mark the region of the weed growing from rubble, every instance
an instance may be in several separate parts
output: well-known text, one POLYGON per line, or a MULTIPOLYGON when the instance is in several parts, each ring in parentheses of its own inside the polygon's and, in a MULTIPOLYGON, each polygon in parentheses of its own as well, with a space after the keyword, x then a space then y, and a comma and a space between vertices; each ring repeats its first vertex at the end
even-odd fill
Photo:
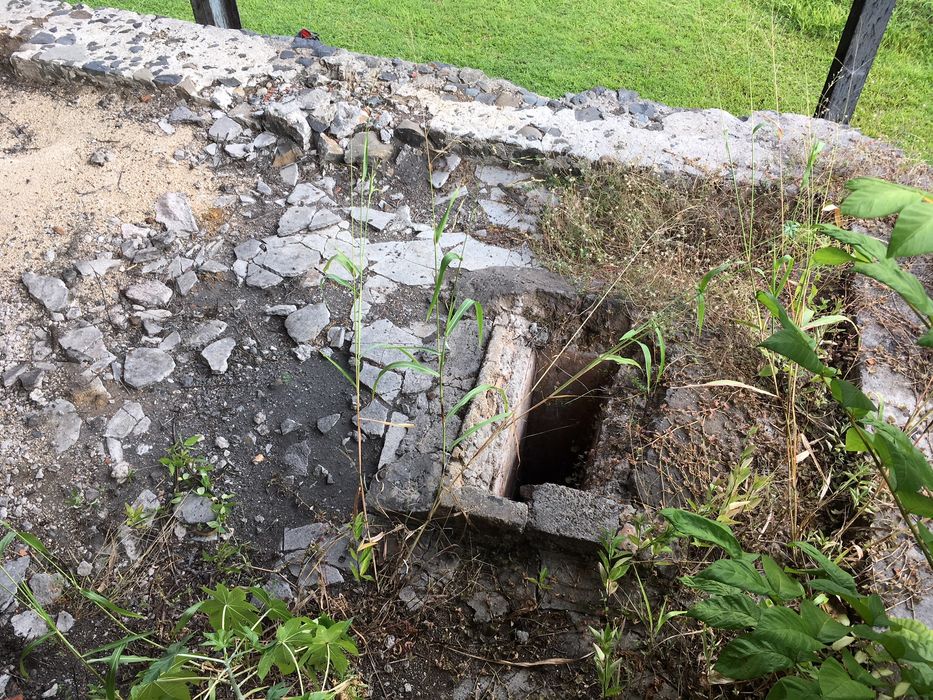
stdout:
POLYGON ((212 478, 213 465, 202 456, 196 454, 192 451, 204 438, 200 435, 193 435, 172 445, 167 454, 158 460, 165 467, 173 479, 173 489, 175 494, 172 500, 173 505, 179 505, 188 494, 209 499, 214 518, 206 524, 216 532, 222 535, 228 532, 226 524, 234 506, 233 495, 216 492, 212 478))
POLYGON ((794 541, 791 546, 811 561, 808 569, 784 568, 769 556, 745 552, 729 527, 683 510, 667 509, 660 511, 677 533, 704 547, 720 549, 727 555, 693 575, 680 577, 683 584, 708 596, 685 613, 715 630, 740 632, 719 651, 712 669, 717 679, 752 680, 777 674, 781 675, 768 694, 768 699, 819 698, 929 697, 933 690, 933 632, 919 621, 889 617, 879 595, 859 593, 854 578, 810 543, 794 541), (843 601, 852 613, 843 613, 835 601, 843 601))
POLYGON ((182 700, 230 697, 241 699, 260 696, 270 698, 302 697, 317 700, 330 700, 336 697, 356 698, 359 684, 350 671, 349 657, 358 656, 358 649, 349 631, 351 620, 336 621, 324 615, 314 618, 293 614, 285 604, 258 587, 228 587, 223 584, 203 589, 204 598, 189 607, 179 618, 167 639, 159 639, 155 630, 132 631, 126 621, 143 621, 146 617, 118 605, 98 591, 86 587, 57 562, 37 537, 8 528, 8 532, 0 541, 0 557, 15 540, 23 541, 40 564, 58 573, 67 583, 67 589, 84 598, 105 621, 126 636, 83 652, 62 631, 25 582, 18 584, 17 597, 46 623, 47 632, 24 647, 20 660, 20 672, 25 676, 25 658, 48 642, 55 641, 78 661, 97 683, 88 696, 110 700, 182 700), (138 669, 126 693, 121 690, 119 679, 125 669, 138 669))
MULTIPOLYGON (((805 319, 808 323, 800 324, 790 315, 776 295, 762 290, 756 298, 776 321, 777 330, 760 344, 762 348, 787 362, 789 391, 795 386, 798 372, 806 372, 812 382, 823 387, 844 411, 850 424, 845 436, 846 450, 869 456, 892 496, 906 525, 929 565, 933 570, 933 538, 928 519, 933 517, 933 467, 904 431, 885 420, 883 411, 854 385, 841 378, 839 371, 825 364, 819 353, 819 339, 810 333, 820 325, 820 319, 805 319)), ((850 247, 852 253, 835 246, 821 248, 813 253, 813 263, 831 265, 851 263, 855 271, 877 280, 897 293, 917 315, 927 331, 916 341, 920 346, 933 347, 933 302, 918 279, 897 263, 897 258, 933 252, 933 194, 870 178, 859 178, 846 184, 852 194, 843 202, 842 213, 856 217, 873 218, 898 214, 888 245, 872 237, 826 224, 820 227, 822 232, 850 247)))

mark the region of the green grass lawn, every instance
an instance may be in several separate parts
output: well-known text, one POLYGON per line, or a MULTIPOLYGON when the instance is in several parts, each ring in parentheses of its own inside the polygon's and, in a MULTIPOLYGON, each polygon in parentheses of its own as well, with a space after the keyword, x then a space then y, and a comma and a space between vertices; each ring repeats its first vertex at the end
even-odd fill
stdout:
MULTIPOLYGON (((238 0, 244 26, 263 33, 293 35, 303 26, 318 32, 326 43, 362 52, 426 62, 434 60, 481 68, 492 76, 503 77, 543 94, 554 96, 598 86, 632 88, 648 98, 676 106, 719 107, 740 114, 761 108, 812 113, 848 11, 847 0, 238 0)), ((933 156, 933 0, 900 0, 852 124, 869 134, 885 137, 930 161, 933 156)), ((191 19, 189 0, 91 0, 91 4, 116 5, 137 11, 191 19)))

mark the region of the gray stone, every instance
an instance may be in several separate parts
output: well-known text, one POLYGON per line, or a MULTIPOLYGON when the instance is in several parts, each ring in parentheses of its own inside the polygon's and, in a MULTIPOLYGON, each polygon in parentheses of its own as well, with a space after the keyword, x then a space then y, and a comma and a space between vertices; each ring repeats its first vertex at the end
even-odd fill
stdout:
POLYGON ((60 611, 56 618, 55 625, 57 630, 63 634, 67 633, 74 627, 75 621, 74 617, 66 611, 60 611))
POLYGON ((264 267, 282 277, 294 277, 305 273, 320 262, 321 257, 319 252, 304 244, 301 236, 289 236, 285 237, 266 239, 266 250, 259 253, 252 259, 252 263, 264 267))
POLYGON ((366 131, 355 134, 350 140, 344 153, 344 160, 347 164, 358 165, 362 164, 365 156, 371 163, 387 160, 392 157, 394 150, 391 144, 382 143, 374 132, 366 131))
POLYGON ((150 419, 146 416, 140 403, 133 401, 125 401, 108 422, 104 433, 104 437, 122 440, 132 434, 137 436, 147 432, 151 424, 150 419))
POLYGON ((220 337, 227 330, 227 324, 219 320, 209 320, 195 327, 185 339, 185 345, 191 349, 200 349, 220 337))
POLYGON ((132 301, 147 308, 160 308, 165 306, 170 300, 173 294, 172 290, 160 281, 151 279, 147 279, 132 285, 124 291, 125 296, 132 301))
POLYGON ((111 270, 118 268, 121 264, 118 259, 108 258, 97 258, 97 259, 75 262, 75 268, 83 277, 93 277, 91 276, 101 277, 111 270))
POLYGON ((135 388, 141 388, 163 380, 169 376, 175 370, 175 363, 171 356, 164 351, 153 348, 136 348, 128 352, 125 359, 123 370, 123 379, 129 385, 135 388))
POLYGON ((296 311, 288 316, 285 321, 285 328, 289 335, 296 343, 305 344, 315 339, 330 321, 330 314, 325 304, 310 304, 296 311))
POLYGON ((213 142, 224 143, 235 139, 242 134, 243 129, 240 124, 226 116, 223 116, 216 120, 207 133, 213 142))
POLYGON ((25 578, 31 559, 27 556, 23 556, 0 566, 0 612, 6 609, 14 600, 19 586, 25 578))
POLYGON ((86 561, 81 561, 76 568, 76 572, 78 576, 85 577, 90 576, 93 572, 93 567, 91 563, 86 561))
MULTIPOLYGON (((404 353, 384 346, 416 347, 420 345, 420 339, 410 332, 397 326, 387 319, 381 319, 362 329, 362 357, 374 363, 383 366, 395 361, 408 359, 404 353)), ((355 353, 355 345, 352 349, 355 353)))
POLYGON ((365 123, 366 119, 366 113, 358 107, 352 104, 345 102, 337 102, 335 115, 328 129, 333 135, 339 139, 345 138, 353 134, 357 127, 365 123))
POLYGON ((285 103, 279 102, 273 102, 267 106, 264 117, 267 126, 270 130, 294 141, 306 150, 309 146, 313 131, 298 103, 294 102, 285 103))
POLYGON ((502 617, 508 614, 510 608, 507 600, 500 594, 496 592, 486 591, 476 591, 466 602, 469 607, 474 610, 474 622, 487 623, 495 619, 502 617))
POLYGON ((50 606, 62 596, 65 586, 65 581, 63 576, 58 573, 50 573, 40 572, 33 575, 29 580, 29 587, 38 602, 44 606, 50 606))
POLYGON ((287 473, 292 476, 305 477, 308 473, 308 462, 311 452, 310 444, 306 441, 300 441, 288 447, 284 453, 283 460, 287 468, 287 473))
POLYGON ((296 528, 287 528, 284 530, 282 552, 304 551, 313 544, 320 546, 335 534, 335 527, 329 523, 322 522, 320 523, 313 523, 296 528))
POLYGON ((67 308, 69 300, 68 290, 63 281, 55 277, 37 275, 31 272, 24 272, 21 278, 31 296, 45 307, 49 312, 60 312, 67 308))
POLYGON ((103 167, 107 163, 113 160, 114 155, 113 152, 105 148, 99 148, 92 153, 88 159, 88 163, 99 167, 103 167))
POLYGON ((201 354, 214 374, 222 374, 226 372, 228 368, 228 359, 236 344, 235 338, 224 338, 215 341, 203 349, 201 354))
POLYGON ((329 163, 339 162, 343 160, 344 156, 344 151, 336 140, 324 134, 318 134, 317 148, 320 159, 324 162, 329 163))
POLYGON ((513 185, 531 178, 530 174, 507 169, 493 165, 478 165, 475 170, 475 174, 478 179, 486 185, 492 187, 499 187, 513 185))
POLYGON ((382 437, 386 430, 388 415, 388 409, 379 399, 374 399, 366 405, 357 413, 353 414, 353 424, 359 426, 364 434, 371 437, 382 437))
POLYGON ((288 208, 279 221, 277 232, 279 236, 288 236, 306 230, 313 231, 340 223, 340 217, 328 210, 309 207, 294 206, 288 208))
POLYGON ((198 229, 197 223, 188 201, 187 196, 183 193, 173 192, 175 193, 167 193, 158 199, 155 205, 156 214, 155 218, 169 232, 196 233, 198 229))
POLYGON ((341 415, 340 413, 335 413, 323 417, 318 420, 316 425, 318 429, 322 434, 326 434, 339 422, 341 415))
POLYGON ((189 295, 188 294, 198 282, 198 278, 196 274, 193 270, 189 270, 179 276, 175 281, 179 293, 182 297, 189 295))
POLYGON ((19 363, 14 365, 3 373, 3 384, 6 389, 12 387, 29 368, 29 363, 19 363))
POLYGON ((74 405, 64 399, 57 399, 44 408, 42 412, 45 420, 45 425, 52 448, 56 454, 60 454, 72 447, 79 438, 82 422, 77 413, 74 405))
POLYGON ((350 215, 353 220, 362 224, 367 224, 377 230, 382 231, 395 219, 395 213, 381 211, 376 209, 359 207, 349 207, 350 215))
POLYGON ((297 183, 299 176, 299 169, 297 164, 293 163, 280 169, 279 176, 283 183, 289 186, 293 186, 297 183))
POLYGON ((301 428, 301 424, 294 420, 289 418, 286 418, 281 422, 280 427, 280 433, 283 435, 287 435, 301 428))
POLYGON ((394 134, 397 139, 405 144, 415 148, 419 148, 424 145, 426 139, 423 128, 420 125, 409 119, 404 119, 395 127, 394 134))
POLYGON ((12 625, 14 634, 26 641, 31 641, 40 637, 48 632, 48 627, 45 621, 39 614, 32 610, 28 610, 13 616, 10 620, 12 625))
POLYGON ((56 629, 63 634, 67 633, 74 627, 75 621, 74 617, 68 611, 60 611, 57 616, 55 622, 56 629))
POLYGON ((296 205, 305 206, 317 203, 322 200, 330 200, 325 192, 319 188, 309 183, 298 183, 295 187, 286 200, 289 205, 296 205))
POLYGON ((265 289, 277 285, 283 281, 282 277, 256 264, 248 263, 246 271, 245 283, 249 286, 261 289, 265 289))
POLYGON ((269 316, 287 316, 297 310, 297 306, 290 304, 280 304, 276 305, 263 307, 263 313, 269 316))
POLYGON ((182 522, 189 525, 199 525, 208 523, 216 518, 213 511, 213 503, 210 498, 203 496, 199 496, 192 493, 188 493, 184 497, 175 512, 177 518, 182 522))
POLYGON ((204 125, 208 119, 199 115, 183 104, 179 104, 167 117, 169 124, 185 124, 204 125))
POLYGON ((102 332, 96 326, 84 326, 67 331, 59 337, 59 344, 67 357, 76 362, 88 362, 97 365, 106 365, 113 361, 114 357, 107 349, 104 344, 102 332))

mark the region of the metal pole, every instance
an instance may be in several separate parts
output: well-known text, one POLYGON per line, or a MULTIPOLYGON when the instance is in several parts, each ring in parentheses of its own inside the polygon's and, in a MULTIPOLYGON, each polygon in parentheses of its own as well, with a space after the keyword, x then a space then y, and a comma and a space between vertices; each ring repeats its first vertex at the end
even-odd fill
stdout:
POLYGON ((241 29, 242 27, 237 6, 236 0, 190 0, 196 23, 232 29, 241 29))
POLYGON ((854 0, 816 109, 815 116, 848 124, 853 114, 895 5, 895 0, 854 0))

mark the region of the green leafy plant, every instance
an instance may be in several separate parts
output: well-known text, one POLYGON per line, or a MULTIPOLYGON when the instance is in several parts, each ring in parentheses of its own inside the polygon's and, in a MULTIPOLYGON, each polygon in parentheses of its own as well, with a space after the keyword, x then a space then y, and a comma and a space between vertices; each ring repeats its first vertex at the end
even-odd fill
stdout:
POLYGON ((621 681, 622 659, 616 655, 616 649, 620 632, 617 627, 609 625, 601 629, 589 627, 593 640, 593 658, 597 673, 602 698, 617 697, 622 691, 621 681))
POLYGON ((373 549, 376 542, 366 537, 367 525, 365 515, 360 511, 350 523, 351 545, 348 549, 351 561, 350 566, 351 573, 356 581, 374 581, 374 576, 370 573, 373 563, 373 549))
POLYGON ((720 650, 713 668, 717 675, 737 681, 779 676, 767 698, 833 698, 928 697, 933 691, 933 631, 916 621, 888 617, 879 595, 859 593, 854 578, 810 543, 794 541, 790 546, 810 560, 811 566, 801 571, 784 567, 769 556, 745 552, 728 526, 681 509, 666 509, 661 511, 676 533, 704 546, 719 548, 727 554, 694 575, 680 577, 685 585, 708 595, 686 613, 716 630, 739 633, 720 650))
POLYGON ((817 263, 827 265, 852 263, 854 271, 872 278, 896 292, 912 309, 926 330, 917 341, 920 346, 933 347, 933 301, 917 278, 900 265, 896 259, 933 253, 933 193, 873 178, 856 178, 845 184, 851 193, 841 204, 842 214, 862 219, 872 219, 897 215, 888 244, 869 235, 829 225, 820 226, 824 233, 849 247, 851 253, 837 247, 822 248, 813 254, 817 263))
POLYGON ((38 562, 62 575, 71 589, 91 604, 89 609, 125 636, 84 652, 62 631, 24 582, 17 591, 20 600, 43 618, 50 631, 27 645, 21 657, 21 674, 26 675, 22 659, 48 642, 57 642, 80 662, 97 683, 92 695, 110 700, 190 700, 194 697, 275 698, 297 697, 318 700, 331 700, 342 693, 349 698, 359 684, 350 667, 350 658, 359 654, 349 631, 351 620, 336 621, 324 615, 315 618, 294 614, 285 603, 270 596, 263 588, 219 585, 203 589, 204 598, 187 608, 164 640, 153 630, 133 631, 126 621, 144 622, 146 616, 119 606, 100 592, 83 587, 37 538, 6 526, 8 531, 0 541, 0 556, 16 539, 25 542, 38 562), (118 681, 124 668, 137 669, 133 681, 122 685, 118 681))
POLYGON ((141 528, 147 525, 150 520, 149 516, 146 512, 145 508, 141 506, 135 507, 131 504, 124 504, 125 516, 125 524, 132 529, 141 528))
POLYGON ((193 435, 172 445, 166 455, 160 458, 159 462, 165 466, 173 480, 175 494, 171 502, 177 505, 190 493, 210 500, 214 518, 206 524, 220 535, 228 534, 227 522, 234 505, 232 494, 216 494, 212 478, 213 465, 202 456, 195 453, 194 449, 204 438, 200 435, 193 435))
POLYGON ((547 591, 551 589, 550 579, 551 577, 549 569, 546 565, 542 564, 536 576, 532 577, 526 575, 525 580, 532 584, 538 591, 547 591))

